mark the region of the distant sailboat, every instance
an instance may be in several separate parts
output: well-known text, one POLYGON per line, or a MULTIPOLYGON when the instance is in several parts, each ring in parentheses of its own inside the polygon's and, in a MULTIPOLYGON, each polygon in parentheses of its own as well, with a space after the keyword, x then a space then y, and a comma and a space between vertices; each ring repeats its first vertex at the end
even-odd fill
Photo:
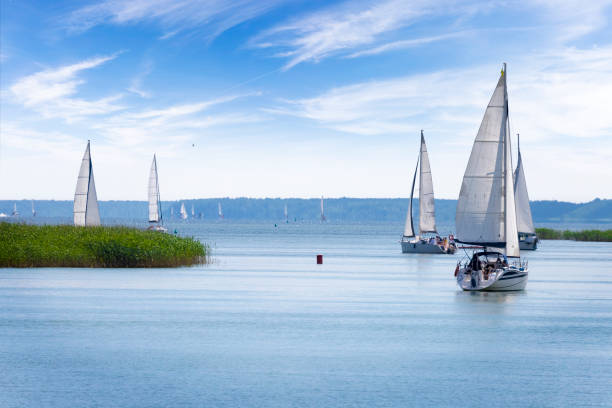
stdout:
POLYGON ((32 216, 35 217, 36 215, 36 211, 34 207, 34 202, 32 199, 31 203, 32 211, 32 216))
POLYGON ((181 203, 180 214, 181 219, 185 220, 186 219, 188 218, 188 215, 186 210, 185 207, 184 203, 181 203))
POLYGON ((456 218, 457 237, 458 242, 481 247, 473 252, 471 259, 463 263, 456 264, 455 274, 458 285, 465 291, 508 291, 524 289, 527 283, 528 271, 526 263, 520 260, 511 157, 508 114, 508 101, 506 79, 506 67, 505 63, 501 75, 484 115, 480 128, 476 137, 464 176, 457 205, 456 218), (508 258, 518 258, 511 265, 508 258))
POLYGON ((420 148, 419 155, 413 178, 409 207, 406 219, 404 233, 401 242, 402 253, 454 254, 456 250, 456 246, 454 242, 451 238, 441 238, 437 235, 427 239, 422 238, 416 234, 413 223, 413 198, 416 181, 417 170, 419 175, 419 230, 420 234, 437 234, 435 219, 435 204, 433 188, 433 183, 428 154, 423 133, 421 129, 420 148))
POLYGON ((519 245, 521 250, 533 250, 537 249, 538 238, 533 223, 526 183, 526 179, 523 167, 522 158, 520 150, 520 137, 517 133, 517 138, 518 160, 516 169, 514 175, 514 189, 517 220, 517 226, 519 237, 519 245))
POLYGON ((194 206, 192 203, 191 208, 191 212, 192 218, 195 218, 195 213, 194 206))
POLYGON ((80 169, 75 192, 73 212, 74 218, 74 225, 79 226, 96 226, 100 225, 100 218, 94 179, 93 170, 90 152, 90 141, 88 141, 80 169))
POLYGON ((157 166, 156 159, 156 155, 154 154, 150 172, 148 187, 148 195, 149 221, 152 225, 147 229, 165 232, 167 229, 163 227, 163 221, 161 205, 157 166))
POLYGON ((284 214, 286 223, 288 223, 289 222, 288 217, 288 209, 287 204, 285 204, 284 209, 284 214))
POLYGON ((219 219, 224 219, 224 217, 221 204, 222 203, 218 202, 218 213, 219 219))
POLYGON ((321 196, 320 205, 320 220, 321 222, 325 222, 327 221, 325 216, 324 213, 324 200, 323 196, 321 196))
POLYGON ((19 217, 20 214, 17 209, 16 203, 14 203, 14 207, 13 211, 11 215, 13 217, 19 217))

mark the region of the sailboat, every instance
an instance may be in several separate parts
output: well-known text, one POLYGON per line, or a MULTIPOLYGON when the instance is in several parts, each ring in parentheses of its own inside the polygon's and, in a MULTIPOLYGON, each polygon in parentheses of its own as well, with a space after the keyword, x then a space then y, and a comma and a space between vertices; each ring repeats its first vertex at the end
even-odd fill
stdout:
POLYGON ((16 203, 14 203, 14 207, 13 211, 11 215, 13 217, 19 217, 20 214, 18 210, 17 209, 16 203))
POLYGON ((506 68, 504 64, 499 80, 484 115, 480 128, 476 137, 464 176, 457 205, 456 216, 457 241, 466 244, 476 246, 471 258, 457 264, 455 271, 456 280, 460 288, 467 291, 504 291, 523 290, 527 284, 528 276, 527 262, 520 260, 513 180, 508 114, 508 104, 506 68))
POLYGON ((83 158, 78 177, 77 182, 74 200, 73 213, 75 226, 96 226, 100 225, 100 219, 91 158, 90 151, 90 141, 88 140, 87 146, 83 158))
POLYGON ((423 131, 421 129, 420 150, 413 178, 409 207, 406 219, 404 233, 401 242, 402 253, 454 254, 456 250, 456 246, 452 237, 440 238, 437 233, 435 222, 435 211, 432 175, 426 146, 423 131), (419 175, 419 230, 420 234, 437 234, 428 239, 415 234, 413 222, 413 198, 416 181, 417 171, 419 175))
POLYGON ((221 204, 222 203, 218 202, 218 213, 219 219, 224 219, 224 217, 221 204))
POLYGON ((538 241, 533 222, 530 208, 525 176, 520 149, 520 135, 517 134, 517 138, 518 160, 516 169, 514 175, 514 186, 515 202, 517 218, 517 225, 519 240, 519 244, 520 250, 536 250, 538 241))
POLYGON ((150 172, 148 187, 148 203, 149 215, 148 219, 151 224, 148 229, 151 230, 166 232, 168 230, 163 226, 163 222, 161 205, 156 158, 155 153, 154 155, 150 172))
POLYGON ((191 212, 192 218, 195 218, 195 213, 194 206, 192 203, 191 208, 191 212))
POLYGON ((288 209, 287 204, 285 204, 284 209, 284 214, 286 223, 290 222, 288 220, 288 209))
POLYGON ((327 221, 325 216, 324 213, 324 201, 323 196, 321 196, 320 205, 320 220, 322 223, 327 221))
POLYGON ((34 202, 32 199, 31 204, 32 208, 31 212, 32 210, 32 216, 35 217, 36 215, 36 211, 34 207, 34 202))
POLYGON ((185 207, 184 203, 181 203, 180 214, 181 219, 185 220, 186 219, 188 218, 188 215, 186 210, 185 207))

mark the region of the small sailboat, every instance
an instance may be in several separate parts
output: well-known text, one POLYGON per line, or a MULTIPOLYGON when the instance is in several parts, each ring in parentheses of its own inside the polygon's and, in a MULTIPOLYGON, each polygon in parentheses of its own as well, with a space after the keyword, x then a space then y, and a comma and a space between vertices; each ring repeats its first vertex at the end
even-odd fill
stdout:
POLYGON ((195 213, 194 206, 192 203, 191 208, 191 214, 192 218, 195 218, 195 213))
POLYGON ((514 186, 515 202, 517 218, 517 226, 519 238, 519 244, 520 250, 537 250, 538 238, 534 226, 530 208, 525 176, 520 148, 520 135, 517 134, 517 143, 518 157, 517 166, 514 175, 514 186))
POLYGON ((165 232, 168 230, 163 225, 163 221, 161 205, 157 166, 156 159, 156 155, 154 154, 150 172, 148 187, 148 202, 149 216, 148 218, 150 225, 148 229, 158 231, 165 232))
POLYGON ((458 263, 455 272, 456 280, 460 288, 467 291, 506 291, 523 290, 527 284, 528 276, 527 263, 520 259, 511 156, 508 114, 508 102, 506 78, 506 65, 504 65, 501 75, 484 115, 480 128, 476 137, 464 176, 457 205, 456 216, 457 241, 476 247, 470 259, 458 263))
POLYGON ((19 217, 20 214, 18 210, 17 209, 16 203, 14 203, 14 208, 11 214, 12 217, 19 217))
POLYGON ((88 140, 87 146, 83 158, 78 177, 77 182, 74 200, 73 213, 75 226, 96 226, 100 225, 100 218, 94 179, 92 163, 90 152, 90 141, 88 140))
POLYGON ((456 246, 452 237, 441 238, 437 234, 435 219, 435 203, 433 189, 433 183, 428 154, 423 133, 421 129, 420 150, 413 178, 409 207, 406 219, 404 233, 401 242, 402 253, 454 254, 456 250, 456 246), (419 175, 419 234, 436 234, 429 238, 423 237, 416 234, 413 223, 413 198, 416 181, 417 171, 419 175))
POLYGON ((181 203, 180 214, 181 219, 186 220, 188 217, 187 211, 186 211, 184 203, 181 203))
POLYGON ((218 202, 218 216, 220 220, 224 219, 224 217, 221 204, 222 203, 218 202))
POLYGON ((321 196, 320 205, 320 219, 321 223, 326 222, 326 217, 324 213, 324 200, 323 196, 321 196))
POLYGON ((31 204, 32 210, 31 208, 32 213, 32 217, 35 217, 36 215, 36 211, 34 207, 34 202, 32 199, 31 204))
POLYGON ((285 222, 288 223, 289 223, 288 214, 288 208, 286 203, 284 207, 284 212, 285 222))

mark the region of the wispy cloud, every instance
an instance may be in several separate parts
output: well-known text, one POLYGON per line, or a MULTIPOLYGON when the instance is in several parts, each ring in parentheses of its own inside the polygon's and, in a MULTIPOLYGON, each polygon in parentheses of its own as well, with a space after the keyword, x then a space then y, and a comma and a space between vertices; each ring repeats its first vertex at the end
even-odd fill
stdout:
POLYGON ((415 47, 431 43, 459 37, 466 36, 474 31, 461 31, 458 32, 418 38, 405 40, 400 40, 391 42, 378 46, 353 53, 347 56, 349 58, 353 58, 365 56, 375 55, 390 51, 415 47))
POLYGON ((537 7, 541 7, 546 10, 546 17, 555 25, 555 29, 559 32, 558 40, 563 43, 585 35, 597 30, 605 26, 609 18, 605 11, 612 6, 612 0, 594 0, 585 2, 581 0, 532 0, 531 4, 537 7))
MULTIPOLYGON (((330 129, 361 135, 377 135, 412 132, 425 126, 448 135, 473 132, 479 121, 500 67, 482 66, 476 68, 453 70, 359 83, 331 89, 315 97, 290 101, 272 111, 277 113, 293 115, 313 120, 330 129)), ((512 124, 530 133, 536 138, 552 138, 556 136, 591 137, 612 134, 612 118, 609 114, 608 98, 612 90, 612 83, 608 80, 612 74, 612 47, 583 50, 568 48, 542 55, 528 55, 514 60, 509 71, 512 124)))
POLYGON ((284 0, 253 1, 247 0, 145 0, 129 1, 105 0, 95 4, 86 6, 74 11, 65 19, 64 24, 70 32, 82 32, 88 30, 97 25, 106 24, 126 25, 147 22, 157 23, 165 32, 159 39, 166 39, 174 36, 183 31, 196 31, 205 38, 209 40, 213 39, 228 29, 261 15, 280 4, 284 0))
POLYGON ((106 114, 123 108, 115 103, 121 95, 110 96, 92 101, 75 97, 79 85, 83 84, 84 80, 80 79, 79 75, 82 71, 94 68, 114 59, 117 55, 112 55, 88 59, 81 62, 53 69, 47 69, 20 79, 9 88, 17 102, 40 113, 45 117, 60 117, 70 121, 78 119, 85 116, 106 114))
POLYGON ((326 57, 349 51, 357 47, 371 44, 378 40, 381 34, 401 28, 413 22, 418 18, 430 12, 432 7, 425 2, 417 1, 409 3, 398 0, 388 0, 376 4, 364 6, 363 2, 349 3, 312 14, 275 27, 263 33, 252 40, 252 45, 263 48, 275 47, 282 50, 277 56, 290 58, 284 69, 288 69, 306 61, 318 61, 326 57))

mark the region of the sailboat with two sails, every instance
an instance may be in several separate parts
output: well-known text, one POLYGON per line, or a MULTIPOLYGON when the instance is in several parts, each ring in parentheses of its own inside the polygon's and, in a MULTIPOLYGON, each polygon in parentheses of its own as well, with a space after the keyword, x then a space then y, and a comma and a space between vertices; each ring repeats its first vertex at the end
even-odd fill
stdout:
POLYGON ((420 150, 413 178, 409 207, 406 219, 404 233, 401 242, 402 253, 454 254, 456 250, 456 246, 452 237, 440 238, 437 234, 435 219, 435 203, 434 199, 432 175, 426 146, 423 131, 421 129, 420 150), (413 216, 413 199, 417 173, 419 174, 419 235, 417 235, 414 227, 413 216), (424 234, 435 234, 429 238, 422 235, 424 234))
POLYGON ((464 176, 457 205, 456 216, 457 241, 474 247, 472 256, 463 262, 459 262, 455 270, 456 280, 460 288, 466 291, 511 291, 524 289, 528 279, 527 261, 521 261, 520 257, 511 155, 506 68, 504 64, 499 80, 485 112, 481 125, 475 140, 464 176))
POLYGON ((163 232, 167 232, 167 229, 163 225, 163 221, 158 176, 158 172, 156 159, 156 155, 154 154, 150 172, 148 187, 148 204, 149 216, 148 218, 150 225, 147 230, 151 230, 163 232))

